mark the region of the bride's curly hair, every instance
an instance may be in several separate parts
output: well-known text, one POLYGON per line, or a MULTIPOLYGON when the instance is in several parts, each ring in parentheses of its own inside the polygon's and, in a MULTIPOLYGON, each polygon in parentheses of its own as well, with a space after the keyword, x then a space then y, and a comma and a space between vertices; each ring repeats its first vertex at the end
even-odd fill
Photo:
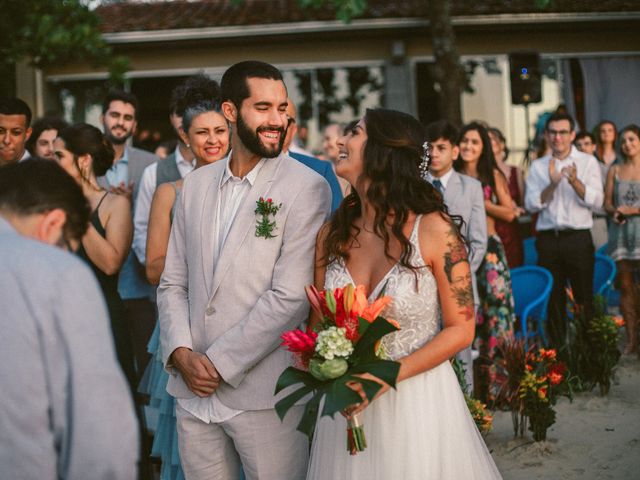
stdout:
MULTIPOLYGON (((389 251, 390 236, 386 227, 387 220, 392 213, 393 222, 391 226, 392 235, 399 241, 402 247, 402 253, 399 262, 401 266, 415 270, 410 261, 413 251, 410 241, 404 234, 402 228, 407 221, 410 212, 417 214, 425 214, 438 212, 449 220, 449 215, 441 194, 428 182, 422 178, 419 168, 423 155, 423 144, 426 140, 426 131, 419 121, 406 113, 385 109, 367 109, 364 119, 367 137, 363 157, 363 173, 358 182, 366 178, 371 182, 366 192, 366 199, 375 209, 374 232, 385 240, 385 257, 394 260, 389 251)), ((355 188, 352 193, 345 198, 330 220, 324 242, 325 257, 320 262, 329 263, 336 258, 348 259, 348 247, 358 236, 360 229, 354 225, 354 221, 361 215, 361 200, 355 188)), ((462 220, 459 216, 453 216, 453 223, 460 229, 462 220)))

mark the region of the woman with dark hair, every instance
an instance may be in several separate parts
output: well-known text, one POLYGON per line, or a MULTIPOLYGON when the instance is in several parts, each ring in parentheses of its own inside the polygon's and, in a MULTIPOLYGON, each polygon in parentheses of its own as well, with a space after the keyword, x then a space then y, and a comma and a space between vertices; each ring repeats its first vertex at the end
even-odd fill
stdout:
MULTIPOLYGON (((618 135, 616 125, 611 121, 607 120, 603 120, 594 128, 595 144, 595 151, 593 154, 598 161, 603 185, 603 190, 606 189, 606 182, 610 168, 614 163, 623 163, 617 159, 615 145, 618 135)), ((597 249, 603 245, 608 243, 608 237, 609 221, 607 213, 603 207, 593 210, 593 225, 591 230, 594 246, 597 249)))
POLYGON ((35 121, 32 126, 32 133, 26 143, 26 147, 32 156, 56 160, 54 149, 54 142, 57 137, 59 132, 67 126, 67 123, 62 119, 54 117, 44 117, 35 121))
MULTIPOLYGON (((596 151, 595 155, 599 162, 605 166, 607 170, 617 159, 615 144, 618 135, 615 123, 609 120, 603 120, 595 127, 596 147, 596 151)), ((604 170, 605 177, 607 172, 604 170)))
MULTIPOLYGON (((346 284, 364 285, 372 300, 383 292, 394 300, 383 315, 399 322, 401 330, 383 338, 382 343, 386 354, 401 364, 395 391, 371 374, 362 377, 382 383, 382 388, 374 398, 368 399, 357 381, 351 387, 362 396, 362 402, 348 407, 343 414, 349 418, 359 413, 367 431, 368 449, 352 457, 343 445, 347 421, 341 416, 320 418, 316 429, 307 478, 311 480, 381 479, 400 478, 408 480, 474 478, 501 478, 467 408, 460 388, 448 359, 471 343, 474 331, 471 276, 464 243, 439 194, 420 174, 428 168, 428 155, 424 154, 425 131, 419 122, 409 115, 389 110, 367 110, 365 117, 345 136, 338 140, 339 150, 336 172, 349 181, 353 189, 318 235, 315 282, 318 289, 342 287, 346 284)), ((320 320, 311 316, 311 327, 320 320)))
POLYGON ((612 217, 609 230, 608 253, 616 262, 621 292, 620 307, 625 323, 627 336, 627 343, 624 350, 625 354, 638 353, 639 300, 636 279, 640 269, 640 126, 632 124, 624 128, 620 133, 621 140, 620 148, 624 162, 613 165, 609 170, 606 183, 604 208, 612 217))
POLYGON ((62 129, 54 143, 55 153, 59 163, 76 181, 81 187, 92 209, 89 228, 83 238, 77 254, 87 262, 94 271, 105 297, 110 316, 118 359, 134 393, 135 385, 134 360, 124 317, 124 306, 118 292, 118 273, 128 254, 132 239, 133 228, 129 200, 124 196, 107 192, 99 186, 96 177, 104 175, 113 163, 114 151, 110 143, 96 127, 88 124, 80 123, 62 129))
MULTIPOLYGON (((191 83, 185 95, 185 107, 180 134, 184 143, 194 154, 196 169, 223 159, 228 153, 230 137, 229 126, 220 109, 220 95, 218 83, 203 75, 195 78, 191 83)), ((159 409, 158 423, 152 449, 152 456, 162 458, 161 480, 170 480, 184 478, 178 454, 175 408, 175 399, 166 392, 168 375, 163 366, 159 340, 160 324, 158 321, 148 347, 154 358, 148 366, 139 389, 150 396, 150 405, 159 409)), ((180 196, 183 179, 174 182, 164 183, 156 189, 151 206, 147 234, 146 257, 146 275, 151 284, 158 285, 164 267, 175 206, 180 196)))
POLYGON ((503 244, 496 230, 496 221, 513 222, 521 212, 513 204, 508 188, 507 181, 495 162, 488 133, 485 127, 477 123, 469 123, 462 128, 459 139, 460 154, 454 165, 457 171, 477 179, 482 183, 485 199, 485 208, 487 215, 487 228, 488 238, 485 259, 477 272, 477 283, 481 304, 478 314, 477 345, 479 350, 480 380, 478 386, 480 397, 483 401, 494 401, 500 388, 502 380, 497 378, 495 359, 499 339, 512 338, 515 323, 514 304, 511 289, 510 273, 503 244))
MULTIPOLYGON (((509 193, 512 199, 514 208, 516 208, 520 214, 524 213, 524 177, 521 169, 514 165, 507 165, 506 161, 510 152, 506 145, 506 139, 500 130, 496 128, 488 128, 488 132, 491 142, 491 146, 498 169, 502 172, 507 181, 509 193)), ((524 256, 522 239, 517 221, 507 222, 500 220, 496 222, 496 231, 503 243, 509 267, 512 268, 522 265, 524 256)))

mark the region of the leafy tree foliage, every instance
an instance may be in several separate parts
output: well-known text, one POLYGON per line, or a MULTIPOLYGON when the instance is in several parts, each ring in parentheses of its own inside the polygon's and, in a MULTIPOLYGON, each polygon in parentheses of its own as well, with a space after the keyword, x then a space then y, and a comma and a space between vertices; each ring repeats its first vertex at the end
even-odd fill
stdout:
POLYGON ((70 62, 84 62, 96 67, 109 65, 112 81, 119 83, 128 67, 127 58, 114 56, 112 50, 102 38, 99 28, 99 17, 79 0, 9 0, 2 2, 2 13, 0 17, 0 88, 4 94, 13 94, 15 86, 15 63, 27 58, 32 65, 41 67, 70 62))

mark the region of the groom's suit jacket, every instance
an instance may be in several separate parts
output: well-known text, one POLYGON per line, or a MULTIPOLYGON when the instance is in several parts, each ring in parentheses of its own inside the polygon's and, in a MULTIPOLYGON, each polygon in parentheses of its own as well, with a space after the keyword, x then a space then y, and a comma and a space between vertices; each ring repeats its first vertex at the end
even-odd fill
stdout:
POLYGON ((195 397, 169 362, 170 353, 182 346, 206 354, 224 379, 216 393, 224 404, 240 410, 256 410, 272 408, 275 402, 274 391, 277 378, 291 362, 291 357, 280 345, 282 332, 297 326, 306 319, 309 309, 304 290, 313 280, 315 241, 318 230, 327 218, 331 203, 330 189, 326 181, 315 172, 285 154, 266 160, 253 185, 240 205, 217 262, 214 262, 214 227, 218 208, 219 186, 228 161, 224 160, 196 170, 186 177, 172 227, 165 266, 158 290, 158 301, 163 361, 170 375, 167 391, 177 398, 195 397), (282 207, 272 219, 276 224, 273 238, 256 237, 256 201, 261 197, 271 199, 282 207))
POLYGON ((472 275, 472 280, 475 302, 479 304, 476 282, 476 273, 484 258, 487 246, 487 224, 482 187, 479 181, 471 177, 453 171, 444 192, 444 200, 450 214, 461 216, 465 223, 462 232, 469 244, 469 259, 472 275))

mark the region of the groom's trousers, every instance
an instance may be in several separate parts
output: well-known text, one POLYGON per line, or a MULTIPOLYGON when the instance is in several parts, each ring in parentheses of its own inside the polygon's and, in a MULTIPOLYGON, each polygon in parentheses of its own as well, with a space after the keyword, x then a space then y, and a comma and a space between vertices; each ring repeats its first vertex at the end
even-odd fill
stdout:
POLYGON ((180 458, 186 480, 239 480, 241 464, 247 480, 305 480, 309 453, 309 443, 307 437, 296 429, 303 412, 303 405, 291 408, 282 423, 274 410, 246 411, 222 423, 204 423, 176 404, 176 411, 180 458))

